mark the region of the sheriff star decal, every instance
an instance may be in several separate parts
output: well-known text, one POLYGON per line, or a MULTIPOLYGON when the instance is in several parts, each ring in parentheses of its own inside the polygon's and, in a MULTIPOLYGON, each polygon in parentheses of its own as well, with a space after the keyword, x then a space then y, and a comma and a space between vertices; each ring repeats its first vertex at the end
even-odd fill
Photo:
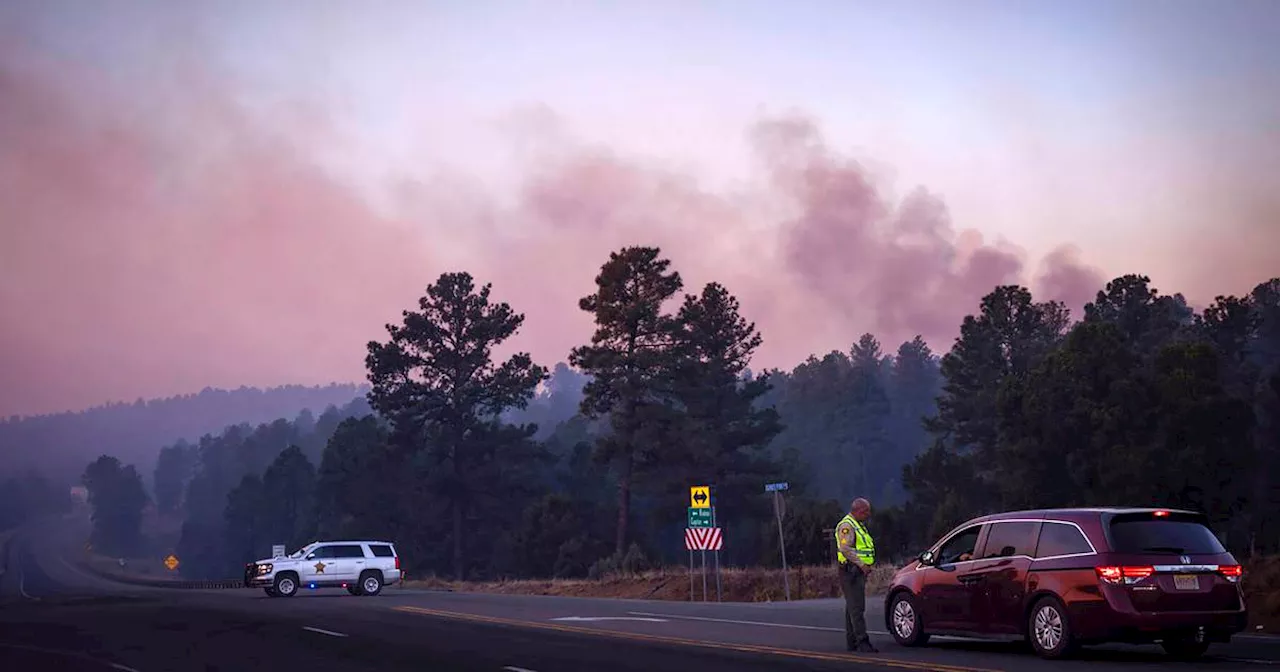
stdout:
POLYGON ((314 566, 317 573, 324 573, 325 565, 323 562, 317 562, 315 566, 314 566))

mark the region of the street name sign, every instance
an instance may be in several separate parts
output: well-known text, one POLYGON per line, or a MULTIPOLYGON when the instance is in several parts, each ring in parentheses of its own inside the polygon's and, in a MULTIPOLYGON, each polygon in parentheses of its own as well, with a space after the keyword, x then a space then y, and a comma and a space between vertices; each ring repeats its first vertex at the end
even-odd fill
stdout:
POLYGON ((688 528, 708 528, 713 527, 712 509, 707 508, 702 508, 688 507, 688 528))

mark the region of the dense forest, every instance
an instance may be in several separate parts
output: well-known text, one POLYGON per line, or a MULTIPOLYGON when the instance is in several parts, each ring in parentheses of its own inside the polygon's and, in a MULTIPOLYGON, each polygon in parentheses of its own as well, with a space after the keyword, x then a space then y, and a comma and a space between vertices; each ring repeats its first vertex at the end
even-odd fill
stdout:
MULTIPOLYGON (((714 484, 728 564, 778 563, 764 482, 790 481, 786 531, 791 562, 823 562, 831 546, 826 534, 852 496, 869 496, 878 507, 870 526, 885 554, 901 558, 972 514, 1025 507, 1110 504, 1178 506, 1206 511, 1231 549, 1247 554, 1280 552, 1280 278, 1265 282, 1244 297, 1221 297, 1198 313, 1179 295, 1160 294, 1143 275, 1120 276, 1102 288, 1077 321, 1061 303, 1039 302, 1022 286, 995 286, 960 327, 958 339, 939 357, 919 338, 887 350, 872 334, 856 338, 847 350, 811 357, 790 371, 754 372, 747 367, 762 338, 728 289, 714 282, 687 294, 680 276, 656 248, 630 247, 611 254, 578 306, 594 318, 594 335, 550 371, 521 353, 494 359, 526 319, 466 273, 443 274, 366 355, 370 392, 364 402, 291 421, 229 428, 221 434, 163 448, 153 475, 156 507, 183 515, 182 572, 191 576, 229 576, 277 542, 293 547, 322 536, 395 539, 410 570, 466 577, 595 575, 614 568, 680 560, 688 485, 714 484)), ((113 487, 129 510, 139 509, 138 487, 113 487)), ((95 466, 84 474, 98 513, 103 495, 94 492, 95 466)), ((138 544, 136 532, 116 532, 119 541, 138 544)), ((102 519, 131 522, 118 511, 102 519)))
POLYGON ((0 473, 17 473, 34 469, 52 481, 71 484, 77 481, 87 462, 105 452, 145 470, 151 469, 159 447, 179 439, 194 440, 208 433, 218 432, 233 424, 270 422, 282 417, 291 418, 304 409, 319 411, 330 405, 342 405, 365 393, 368 387, 349 384, 333 384, 326 386, 309 387, 293 385, 263 389, 243 387, 234 390, 206 389, 198 393, 129 403, 111 403, 79 411, 33 416, 16 416, 0 420, 0 473))

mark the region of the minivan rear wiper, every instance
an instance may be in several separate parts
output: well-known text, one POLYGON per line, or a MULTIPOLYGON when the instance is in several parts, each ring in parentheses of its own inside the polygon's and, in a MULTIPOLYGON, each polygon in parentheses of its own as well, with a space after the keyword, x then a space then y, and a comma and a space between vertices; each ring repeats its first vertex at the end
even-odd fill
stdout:
POLYGON ((1164 546, 1155 546, 1153 547, 1145 547, 1141 550, 1145 552, 1154 552, 1175 553, 1180 554, 1185 552, 1185 549, 1180 547, 1164 546))

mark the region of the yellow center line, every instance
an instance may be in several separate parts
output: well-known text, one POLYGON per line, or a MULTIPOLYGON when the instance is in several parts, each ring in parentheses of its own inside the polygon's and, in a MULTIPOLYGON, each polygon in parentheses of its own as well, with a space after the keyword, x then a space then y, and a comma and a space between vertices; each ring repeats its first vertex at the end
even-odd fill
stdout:
POLYGON ((532 628, 658 643, 755 653, 837 662, 855 662, 896 668, 942 672, 1001 672, 990 668, 981 668, 902 660, 856 655, 817 652, 757 645, 712 642, 665 636, 510 619, 466 613, 436 610, 404 605, 391 608, 402 612, 460 620, 528 628, 532 628))

